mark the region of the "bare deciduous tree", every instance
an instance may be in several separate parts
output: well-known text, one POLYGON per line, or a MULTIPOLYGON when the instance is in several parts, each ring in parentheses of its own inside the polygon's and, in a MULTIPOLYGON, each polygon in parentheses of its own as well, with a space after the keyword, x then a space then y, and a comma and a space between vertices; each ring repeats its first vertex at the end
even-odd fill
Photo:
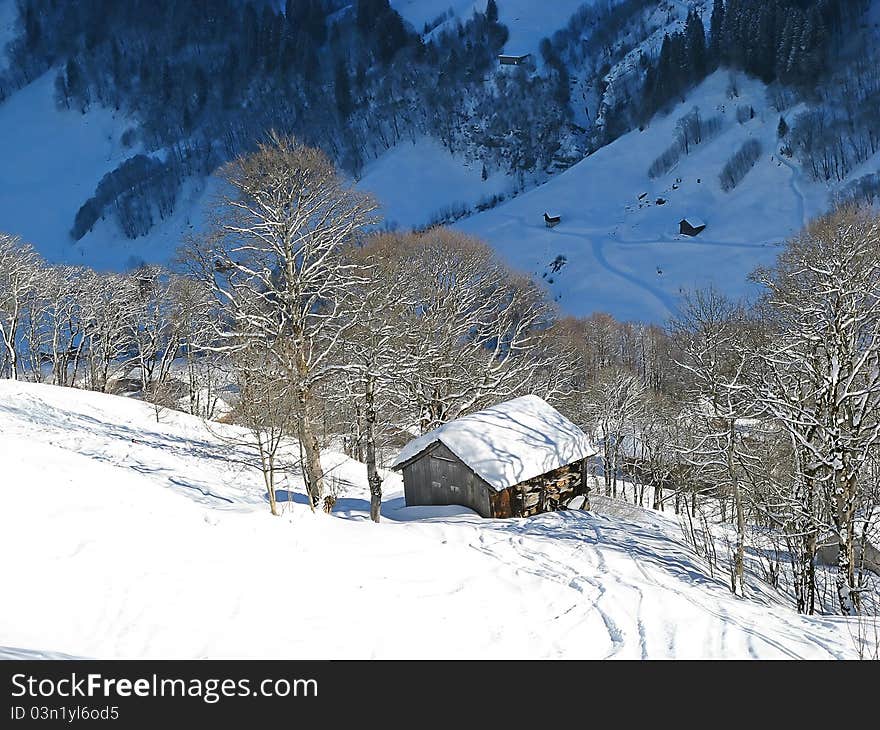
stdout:
POLYGON ((0 372, 5 371, 10 378, 15 379, 19 378, 19 338, 24 320, 37 290, 42 264, 42 260, 32 246, 9 234, 0 233, 0 336, 4 349, 3 366, 0 372))
MULTIPOLYGON (((383 422, 387 424, 389 407, 404 390, 399 385, 412 377, 419 362, 413 356, 417 345, 414 332, 408 327, 414 304, 404 278, 395 276, 395 262, 385 256, 385 237, 379 237, 368 246, 353 253, 352 258, 361 273, 360 281, 351 289, 346 316, 351 318, 351 326, 346 328, 341 345, 341 361, 348 387, 340 390, 361 404, 358 411, 363 427, 361 437, 370 493, 370 516, 373 521, 380 522, 382 483, 377 462, 377 443, 383 422)), ((405 410, 405 405, 397 400, 395 411, 405 410)))
POLYGON ((305 455, 305 473, 312 500, 317 501, 323 494, 323 477, 318 440, 314 426, 313 397, 316 387, 335 369, 331 358, 345 322, 339 312, 348 287, 357 274, 356 267, 343 256, 343 248, 353 242, 372 221, 373 201, 347 184, 322 152, 274 134, 268 143, 261 144, 255 153, 235 160, 224 168, 224 178, 236 194, 221 201, 211 233, 192 248, 189 258, 217 296, 226 316, 216 335, 229 351, 256 342, 267 348, 289 382, 296 399, 297 430, 305 455))
POLYGON ((799 469, 821 490, 830 513, 838 542, 837 595, 841 610, 848 615, 857 611, 854 548, 855 518, 859 508, 859 482, 871 454, 880 444, 880 221, 867 209, 846 208, 819 219, 790 241, 773 268, 757 272, 756 277, 768 290, 764 303, 774 336, 760 355, 762 362, 759 396, 768 411, 790 435, 803 460, 799 469))
POLYGON ((730 301, 716 289, 696 291, 686 297, 679 316, 671 326, 680 341, 681 355, 680 365, 690 374, 690 397, 689 422, 692 428, 690 443, 683 451, 685 461, 695 467, 698 477, 718 490, 729 491, 734 503, 736 531, 736 544, 731 574, 731 590, 738 595, 745 595, 745 509, 743 491, 743 468, 751 456, 743 444, 747 434, 738 425, 739 421, 753 415, 751 393, 745 381, 745 372, 751 360, 743 341, 747 326, 743 308, 730 301))
POLYGON ((618 369, 612 369, 601 374, 588 393, 588 414, 594 435, 601 445, 603 460, 603 472, 606 496, 617 496, 618 477, 625 439, 631 432, 633 423, 644 411, 646 388, 636 376, 618 369))
POLYGON ((419 428, 424 432, 458 416, 486 405, 488 400, 499 400, 539 389, 538 395, 551 396, 555 386, 553 380, 546 378, 545 364, 538 355, 544 343, 544 336, 554 317, 545 295, 535 284, 510 272, 484 242, 447 229, 438 228, 419 234, 389 237, 385 244, 385 255, 397 262, 397 275, 404 281, 413 301, 407 326, 418 334, 414 356, 420 364, 408 383, 410 401, 419 408, 419 428))

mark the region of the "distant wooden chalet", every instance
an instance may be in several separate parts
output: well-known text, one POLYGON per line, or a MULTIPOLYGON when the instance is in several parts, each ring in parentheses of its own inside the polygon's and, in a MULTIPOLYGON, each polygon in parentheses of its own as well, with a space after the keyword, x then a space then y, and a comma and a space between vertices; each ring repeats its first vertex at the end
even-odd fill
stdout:
POLYGON ((413 440, 403 448, 391 468, 403 473, 406 504, 410 506, 460 505, 471 508, 483 517, 503 518, 528 516, 543 512, 565 509, 571 499, 587 493, 587 460, 597 453, 590 440, 582 430, 537 396, 524 396, 458 419, 413 440))
POLYGON ((501 65, 510 65, 517 66, 522 65, 527 62, 531 55, 530 53, 516 55, 514 54, 500 54, 498 58, 501 65))
POLYGON ((700 219, 692 216, 682 219, 680 222, 680 234, 690 236, 698 236, 706 227, 706 223, 700 219))
POLYGON ((558 214, 545 212, 544 217, 545 225, 549 228, 553 228, 561 222, 561 216, 558 214))

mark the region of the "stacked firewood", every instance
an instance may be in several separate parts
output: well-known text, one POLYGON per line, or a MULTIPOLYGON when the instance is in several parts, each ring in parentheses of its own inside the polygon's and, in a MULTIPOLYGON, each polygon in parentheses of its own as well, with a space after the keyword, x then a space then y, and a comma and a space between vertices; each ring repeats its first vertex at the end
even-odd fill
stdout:
POLYGON ((565 466, 553 471, 522 483, 515 487, 514 504, 514 511, 517 516, 527 517, 539 513, 564 509, 570 500, 583 493, 583 486, 582 471, 579 464, 565 466))

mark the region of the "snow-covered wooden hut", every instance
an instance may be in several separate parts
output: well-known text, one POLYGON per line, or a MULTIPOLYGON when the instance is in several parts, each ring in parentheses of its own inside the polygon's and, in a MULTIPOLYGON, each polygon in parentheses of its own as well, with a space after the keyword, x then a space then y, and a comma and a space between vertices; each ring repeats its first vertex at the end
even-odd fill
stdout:
POLYGON ((545 211, 544 216, 545 225, 549 228, 553 228, 561 222, 561 215, 557 213, 553 212, 549 212, 545 211))
POLYGON ((584 432, 539 397, 530 395, 499 404, 448 423, 415 439, 405 446, 392 464, 392 469, 402 471, 407 506, 458 505, 469 507, 484 517, 519 517, 565 508, 572 499, 587 492, 587 460, 598 452, 584 432))
POLYGON ((525 64, 531 56, 530 52, 523 54, 499 54, 498 58, 501 65, 512 65, 517 66, 525 64))
POLYGON ((707 224, 701 219, 693 216, 690 216, 680 221, 680 234, 690 236, 697 236, 705 229, 707 224))

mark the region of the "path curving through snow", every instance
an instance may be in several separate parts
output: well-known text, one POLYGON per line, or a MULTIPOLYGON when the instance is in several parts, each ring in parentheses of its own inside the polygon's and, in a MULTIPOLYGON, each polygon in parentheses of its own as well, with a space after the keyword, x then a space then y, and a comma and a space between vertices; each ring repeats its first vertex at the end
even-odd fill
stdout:
POLYGON ((798 217, 805 228, 809 223, 809 217, 807 213, 807 208, 805 195, 800 184, 801 174, 799 169, 782 155, 777 154, 776 158, 782 164, 790 170, 791 174, 789 185, 798 203, 798 217))

